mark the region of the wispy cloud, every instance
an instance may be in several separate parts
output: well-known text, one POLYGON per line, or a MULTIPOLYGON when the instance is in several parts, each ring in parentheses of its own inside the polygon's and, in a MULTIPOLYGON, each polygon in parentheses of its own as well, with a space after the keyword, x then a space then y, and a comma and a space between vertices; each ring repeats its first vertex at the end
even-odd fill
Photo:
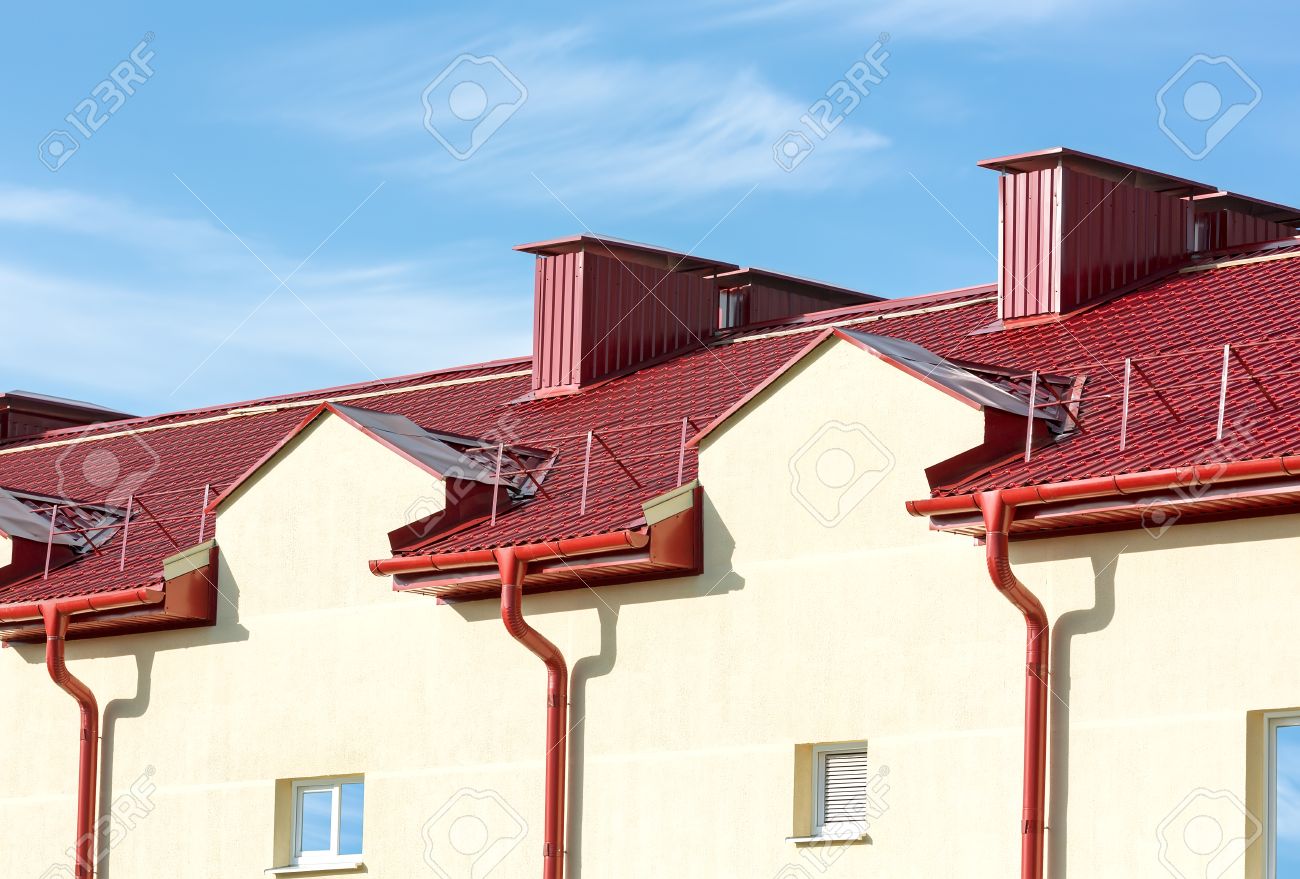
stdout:
MULTIPOLYGON (((528 299, 513 288, 527 284, 525 267, 519 265, 521 278, 484 273, 489 248, 463 241, 418 260, 343 262, 322 251, 292 279, 292 288, 311 310, 286 290, 228 234, 202 219, 176 219, 128 201, 93 198, 71 190, 48 193, 0 187, 0 221, 11 234, 30 231, 71 233, 83 245, 116 249, 114 265, 105 271, 96 260, 54 263, 13 253, 0 258, 0 289, 5 290, 6 320, 29 329, 0 349, 0 367, 12 383, 48 391, 60 389, 132 410, 180 407, 281 391, 300 385, 305 372, 319 378, 318 385, 369 378, 351 352, 380 374, 398 374, 481 359, 485 350, 499 357, 528 351, 528 299), (189 260, 183 272, 142 265, 151 252, 189 260), (173 396, 179 381, 201 364, 202 368, 173 396), (475 325, 472 337, 459 328, 475 325)), ((267 245, 260 254, 284 273, 299 262, 267 245)))
POLYGON ((1018 32, 1028 27, 1085 13, 1096 14, 1099 6, 1118 5, 1111 0, 977 0, 820 0, 768 0, 756 3, 739 0, 714 0, 706 4, 699 20, 703 26, 714 28, 733 27, 748 24, 795 23, 824 29, 829 21, 844 29, 887 29, 905 38, 965 38, 1011 28, 1018 32))
POLYGON ((144 209, 126 200, 103 197, 72 189, 47 189, 0 184, 0 224, 93 239, 127 248, 153 262, 169 262, 182 265, 201 264, 209 269, 219 266, 238 248, 238 243, 206 217, 181 217, 144 209))
POLYGON ((441 20, 348 36, 347 55, 365 54, 368 46, 383 46, 384 68, 366 76, 336 63, 344 49, 333 35, 288 57, 275 57, 257 76, 275 75, 291 97, 261 112, 285 124, 308 127, 325 136, 367 142, 383 175, 420 179, 439 190, 456 189, 507 201, 545 197, 531 181, 534 173, 570 197, 600 194, 604 202, 647 209, 724 194, 739 195, 757 183, 770 190, 851 187, 872 178, 872 164, 863 158, 888 144, 885 136, 867 127, 865 114, 842 125, 793 176, 773 162, 772 147, 821 93, 799 94, 778 88, 754 68, 709 59, 708 53, 693 52, 694 60, 674 60, 667 51, 639 58, 610 57, 596 33, 581 28, 523 32, 497 29, 468 34, 441 20), (454 161, 423 128, 422 90, 461 52, 495 55, 527 86, 527 102, 470 161, 454 161))

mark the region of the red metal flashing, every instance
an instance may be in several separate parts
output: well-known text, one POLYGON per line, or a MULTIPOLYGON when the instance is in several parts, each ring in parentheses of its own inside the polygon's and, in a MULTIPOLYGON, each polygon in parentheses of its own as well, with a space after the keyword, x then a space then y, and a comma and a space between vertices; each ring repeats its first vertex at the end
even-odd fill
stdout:
POLYGON ((331 410, 330 403, 321 403, 313 408, 306 416, 301 418, 294 427, 231 482, 211 500, 205 508, 207 514, 213 514, 221 504, 309 426, 320 414, 331 410))
POLYGON ((814 334, 810 340, 792 356, 782 363, 768 376, 713 419, 702 429, 689 439, 686 445, 690 448, 696 448, 703 439, 745 407, 775 383, 792 368, 835 333, 835 329, 829 327, 814 334))

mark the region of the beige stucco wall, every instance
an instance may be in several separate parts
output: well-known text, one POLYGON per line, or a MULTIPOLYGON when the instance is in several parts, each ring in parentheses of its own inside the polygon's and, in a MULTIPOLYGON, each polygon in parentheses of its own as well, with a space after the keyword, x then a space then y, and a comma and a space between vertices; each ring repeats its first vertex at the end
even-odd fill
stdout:
MULTIPOLYGON (((566 652, 573 670, 570 877, 989 877, 1016 875, 1024 623, 986 580, 981 550, 968 539, 935 534, 903 512, 903 501, 927 493, 922 468, 979 442, 982 415, 842 341, 823 346, 702 445, 700 475, 706 493, 706 569, 702 577, 529 597, 528 618, 566 652), (867 739, 873 767, 888 767, 886 812, 872 824, 869 843, 830 849, 791 844, 797 744, 867 739), (798 465, 837 443, 890 470, 860 502, 838 509, 798 465)), ((442 607, 429 598, 394 594, 364 568, 413 504, 435 509, 442 499, 430 477, 335 418, 326 416, 219 511, 223 601, 217 628, 70 645, 70 666, 97 691, 110 719, 104 724, 111 800, 151 766, 151 812, 116 845, 100 878, 256 877, 276 862, 276 780, 364 772, 367 787, 365 857, 370 876, 435 876, 425 851, 451 875, 470 875, 450 845, 473 840, 460 816, 473 812, 500 844, 486 854, 492 879, 535 876, 539 866, 544 690, 541 664, 504 633, 493 601, 442 607)), ((1298 704, 1296 641, 1288 636, 1300 599, 1290 587, 1296 517, 1217 524, 1016 544, 1013 559, 1054 617, 1052 876, 1162 875, 1156 829, 1197 787, 1245 794, 1246 711, 1298 704)), ((0 683, 11 709, 0 715, 0 844, 8 875, 38 877, 70 844, 76 707, 46 679, 38 648, 0 654, 0 683)), ((1243 862, 1222 875, 1245 876, 1243 862)))

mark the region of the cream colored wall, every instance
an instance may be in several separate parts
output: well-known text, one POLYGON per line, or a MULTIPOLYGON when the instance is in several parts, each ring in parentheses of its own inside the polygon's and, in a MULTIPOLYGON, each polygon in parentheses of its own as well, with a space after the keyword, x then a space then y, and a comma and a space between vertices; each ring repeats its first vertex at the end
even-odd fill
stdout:
MULTIPOLYGON (((903 501, 927 493, 922 468, 980 441, 983 416, 844 342, 826 344, 703 444, 700 461, 706 508, 706 569, 701 577, 528 597, 527 617, 566 652, 573 675, 570 879, 617 877, 1009 876, 1017 871, 1024 623, 986 579, 981 550, 968 539, 935 534, 903 512, 903 501), (795 745, 866 738, 874 767, 888 767, 886 806, 864 845, 806 849, 791 844, 795 745), (827 425, 894 468, 832 528, 822 524, 792 494, 791 460, 827 425)), ((255 877, 276 863, 276 780, 364 772, 367 786, 365 859, 370 876, 438 876, 424 861, 426 844, 451 876, 469 875, 450 847, 471 840, 468 812, 501 841, 491 879, 536 876, 539 861, 545 675, 539 662, 505 634, 492 601, 446 607, 424 597, 393 594, 364 564, 387 553, 384 536, 422 495, 442 503, 431 478, 335 418, 325 417, 218 513, 224 601, 217 628, 71 644, 69 666, 95 688, 107 710, 106 749, 114 796, 152 765, 153 810, 115 849, 100 878, 255 877), (520 845, 509 845, 517 816, 528 825, 520 845)), ((1173 528, 1155 541, 1143 531, 1016 544, 1015 564, 1054 616, 1056 776, 1052 817, 1055 876, 1161 875, 1155 833, 1165 815, 1197 787, 1244 792, 1246 711, 1296 703, 1291 577, 1296 517, 1173 528)), ((70 843, 77 712, 70 699, 48 683, 37 647, 0 654, 0 682, 13 709, 0 716, 0 838, 8 875, 37 877, 70 843)))
POLYGON ((0 568, 7 566, 12 562, 13 544, 11 538, 4 534, 0 534, 0 568))

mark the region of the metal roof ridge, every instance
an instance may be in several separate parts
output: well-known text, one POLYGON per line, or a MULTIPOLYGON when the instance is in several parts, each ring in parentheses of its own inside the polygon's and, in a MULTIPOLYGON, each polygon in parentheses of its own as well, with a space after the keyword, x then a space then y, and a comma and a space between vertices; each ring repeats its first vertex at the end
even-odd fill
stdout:
MULTIPOLYGON (((325 403, 375 398, 406 393, 531 375, 530 369, 506 372, 386 389, 367 393, 296 400, 262 406, 246 407, 241 411, 238 404, 233 408, 194 411, 198 412, 209 411, 215 412, 212 416, 120 429, 122 425, 156 420, 186 413, 172 413, 124 422, 112 422, 118 429, 90 435, 82 435, 41 442, 30 443, 0 449, 0 456, 15 454, 37 449, 49 448, 197 425, 278 412, 284 410, 315 407, 325 403)), ((465 371, 461 368, 453 371, 465 371)))
MULTIPOLYGON (((1247 257, 1225 258, 1184 267, 1178 270, 1180 274, 1188 274, 1225 268, 1279 261, 1300 257, 1300 249, 1292 251, 1247 257)), ((1286 243, 1279 246, 1296 246, 1300 241, 1285 239, 1286 243)))
MULTIPOLYGON (((18 443, 36 436, 45 437, 105 429, 110 424, 120 426, 125 424, 155 421, 159 419, 210 413, 216 415, 241 410, 256 411, 285 408, 303 401, 315 402, 336 397, 325 395, 356 388, 377 387, 426 376, 442 375, 515 363, 531 363, 531 354, 509 357, 400 375, 387 378, 287 393, 227 403, 126 418, 111 422, 104 422, 53 429, 26 437, 15 438, 8 441, 18 443)), ((519 371, 475 378, 492 378, 498 375, 519 375, 519 371)), ((398 390, 416 389, 426 385, 412 385, 398 390)), ((0 448, 0 455, 8 450, 0 448)))

